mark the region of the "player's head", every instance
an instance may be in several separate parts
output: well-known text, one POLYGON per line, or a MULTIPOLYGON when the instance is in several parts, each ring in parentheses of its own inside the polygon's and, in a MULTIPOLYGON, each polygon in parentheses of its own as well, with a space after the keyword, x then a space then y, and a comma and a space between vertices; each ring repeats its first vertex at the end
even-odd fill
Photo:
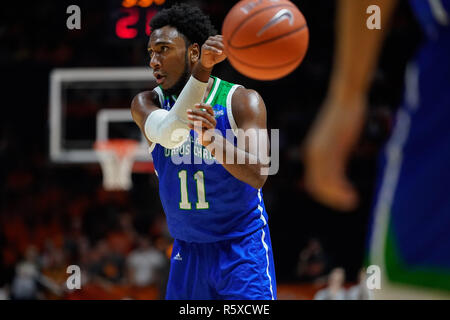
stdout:
POLYGON ((199 8, 184 4, 177 4, 156 14, 150 22, 150 26, 152 31, 149 39, 148 48, 150 56, 150 65, 153 69, 158 82, 164 90, 179 93, 190 76, 193 65, 200 59, 201 47, 208 37, 217 33, 212 24, 208 16, 203 13, 199 8))

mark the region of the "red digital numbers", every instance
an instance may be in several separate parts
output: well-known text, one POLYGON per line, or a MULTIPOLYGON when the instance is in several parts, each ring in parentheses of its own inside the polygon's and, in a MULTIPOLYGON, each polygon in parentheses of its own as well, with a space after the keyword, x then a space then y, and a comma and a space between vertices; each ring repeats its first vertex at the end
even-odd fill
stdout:
POLYGON ((145 31, 147 36, 149 36, 151 31, 150 25, 150 21, 157 12, 156 10, 148 10, 146 16, 146 31, 145 31))
POLYGON ((135 28, 131 28, 135 25, 136 25, 139 19, 139 11, 135 8, 128 8, 126 9, 121 9, 121 12, 126 12, 127 16, 121 18, 117 21, 116 26, 116 34, 119 38, 126 39, 131 39, 136 37, 138 32, 135 28))
MULTIPOLYGON (((134 39, 138 35, 138 31, 136 27, 141 17, 141 11, 137 8, 122 8, 119 10, 127 15, 122 17, 116 22, 116 26, 115 30, 118 37, 122 39, 134 39)), ((152 17, 157 13, 157 9, 147 9, 145 12, 145 32, 147 36, 150 35, 150 28, 149 23, 152 17)), ((146 3, 151 1, 136 1, 139 2, 144 2, 146 3)), ((132 0, 124 0, 124 1, 132 2, 132 0)))

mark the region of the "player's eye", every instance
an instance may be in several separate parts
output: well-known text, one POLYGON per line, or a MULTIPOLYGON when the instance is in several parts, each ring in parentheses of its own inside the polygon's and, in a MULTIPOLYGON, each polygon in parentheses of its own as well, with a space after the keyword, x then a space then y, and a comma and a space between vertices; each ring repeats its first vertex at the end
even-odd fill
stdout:
POLYGON ((167 46, 162 46, 161 49, 162 52, 164 52, 168 51, 169 47, 167 46))
POLYGON ((148 53, 150 57, 151 58, 154 52, 152 51, 154 50, 148 50, 148 53))

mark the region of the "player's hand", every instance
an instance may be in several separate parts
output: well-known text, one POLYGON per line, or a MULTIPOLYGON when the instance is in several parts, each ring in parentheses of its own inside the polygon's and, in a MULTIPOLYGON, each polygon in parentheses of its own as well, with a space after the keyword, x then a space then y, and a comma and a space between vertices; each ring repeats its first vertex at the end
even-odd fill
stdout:
POLYGON ((187 111, 189 123, 188 124, 189 128, 194 130, 199 136, 200 143, 205 147, 211 143, 211 138, 212 136, 208 130, 215 130, 217 122, 214 116, 214 112, 211 106, 203 103, 199 103, 201 104, 196 104, 194 109, 188 109, 187 111))
POLYGON ((350 211, 356 208, 358 201, 358 194, 346 174, 347 162, 353 147, 358 140, 362 125, 364 121, 364 111, 365 109, 363 100, 357 100, 353 102, 347 102, 343 105, 329 98, 322 108, 306 140, 304 157, 305 171, 304 181, 306 190, 318 201, 334 209, 342 211, 350 211))
POLYGON ((226 55, 224 51, 224 48, 222 35, 214 35, 216 36, 211 36, 206 40, 201 49, 201 53, 200 62, 204 68, 210 69, 215 65, 225 60, 226 59, 226 55))

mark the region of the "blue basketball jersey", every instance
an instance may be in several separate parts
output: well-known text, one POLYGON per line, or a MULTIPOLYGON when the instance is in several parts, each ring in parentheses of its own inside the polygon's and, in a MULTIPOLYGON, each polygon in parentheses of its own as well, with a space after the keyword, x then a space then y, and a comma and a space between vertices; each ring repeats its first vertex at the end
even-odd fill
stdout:
POLYGON ((427 37, 408 66, 405 77, 405 91, 402 103, 397 113, 394 129, 381 157, 374 211, 371 224, 372 228, 370 235, 370 263, 384 265, 391 281, 450 290, 450 199, 449 195, 450 183, 450 130, 449 126, 450 114, 450 0, 411 0, 412 7, 427 37))
MULTIPOLYGON (((169 231, 174 238, 188 242, 212 242, 236 238, 252 233, 266 225, 268 218, 263 201, 261 189, 256 189, 232 176, 222 165, 215 161, 210 152, 199 143, 196 131, 190 130, 190 137, 182 146, 172 149, 167 149, 158 144, 154 144, 152 155, 156 173, 159 179, 159 194, 166 215, 169 231)), ((237 129, 232 112, 231 100, 234 92, 239 86, 222 80, 213 76, 214 82, 210 92, 205 102, 213 107, 217 123, 216 127, 224 137, 236 145, 237 141, 233 130, 237 129)), ((158 93, 162 109, 170 110, 177 98, 165 96, 161 88, 157 86, 154 90, 158 93)))
POLYGON ((443 34, 449 31, 450 17, 450 0, 409 0, 414 13, 422 28, 426 35, 431 39, 439 39, 443 34))

